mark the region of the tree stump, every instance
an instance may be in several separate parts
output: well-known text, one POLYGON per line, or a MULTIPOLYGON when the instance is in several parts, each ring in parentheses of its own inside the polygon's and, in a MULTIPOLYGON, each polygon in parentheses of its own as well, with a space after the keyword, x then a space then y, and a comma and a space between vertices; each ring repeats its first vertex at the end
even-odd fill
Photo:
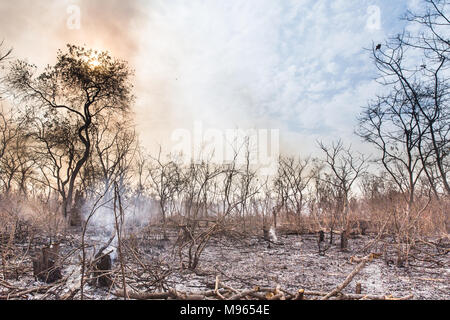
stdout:
POLYGON ((269 241, 270 239, 270 233, 269 235, 270 230, 266 227, 268 226, 264 226, 263 229, 263 237, 265 241, 269 241))
POLYGON ((343 231, 341 234, 341 240, 340 244, 341 250, 346 250, 348 246, 348 233, 347 231, 343 231))
POLYGON ((361 294, 362 292, 362 287, 361 283, 357 283, 356 286, 356 292, 354 293, 358 294, 361 294))
POLYGON ((325 241, 325 235, 324 231, 320 231, 319 234, 319 243, 321 243, 325 241))
POLYGON ((360 225, 361 235, 365 236, 366 235, 369 228, 369 223, 366 221, 362 220, 360 223, 360 225))
POLYGON ((45 247, 37 254, 33 260, 33 271, 34 277, 40 281, 50 284, 62 279, 61 268, 58 264, 59 243, 49 247, 45 247))
POLYGON ((101 287, 110 287, 112 284, 111 272, 112 268, 112 261, 110 255, 111 254, 104 254, 106 255, 96 256, 96 259, 98 259, 98 261, 95 266, 95 270, 94 270, 93 274, 95 281, 96 284, 101 287))
POLYGON ((70 213, 70 226, 73 227, 80 227, 82 223, 82 220, 81 215, 78 209, 79 208, 73 208, 70 213))

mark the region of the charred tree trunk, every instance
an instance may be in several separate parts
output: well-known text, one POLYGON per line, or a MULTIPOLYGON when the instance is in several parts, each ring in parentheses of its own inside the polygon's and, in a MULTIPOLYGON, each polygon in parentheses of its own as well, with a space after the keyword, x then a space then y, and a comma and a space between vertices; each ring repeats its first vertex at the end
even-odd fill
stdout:
POLYGON ((71 176, 70 177, 66 204, 65 202, 64 212, 66 219, 69 213, 71 216, 73 213, 73 205, 72 201, 73 197, 73 193, 75 186, 75 182, 82 168, 89 159, 91 148, 91 143, 89 134, 89 130, 92 123, 92 118, 90 113, 89 108, 93 102, 87 102, 84 107, 84 113, 85 117, 83 126, 78 129, 78 136, 80 140, 83 144, 85 148, 83 156, 76 164, 71 176))
POLYGON ((77 190, 75 194, 74 204, 70 211, 69 220, 71 228, 72 227, 79 227, 82 225, 82 221, 83 217, 82 216, 84 201, 84 197, 83 193, 78 190, 77 190))
POLYGON ((96 284, 101 287, 109 287, 111 286, 113 282, 111 276, 112 265, 112 261, 110 255, 111 254, 104 254, 106 255, 97 256, 98 261, 95 266, 95 269, 93 273, 94 279, 96 284))
POLYGON ((321 230, 318 235, 318 245, 319 253, 320 255, 324 255, 326 250, 327 249, 323 250, 322 245, 322 244, 325 240, 325 235, 324 231, 321 230))

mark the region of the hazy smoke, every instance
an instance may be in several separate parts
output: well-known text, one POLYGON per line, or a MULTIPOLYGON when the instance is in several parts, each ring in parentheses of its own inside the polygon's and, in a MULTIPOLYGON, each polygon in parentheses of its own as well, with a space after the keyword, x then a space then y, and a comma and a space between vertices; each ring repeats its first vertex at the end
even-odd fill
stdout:
POLYGON ((138 53, 137 34, 145 21, 145 14, 142 10, 143 6, 141 1, 99 0, 92 1, 88 0, 49 0, 43 1, 18 0, 14 1, 0 1, 0 39, 4 39, 6 44, 14 48, 14 56, 18 58, 29 58, 30 62, 41 64, 51 63, 54 59, 57 49, 61 49, 68 43, 78 44, 100 49, 107 49, 117 56, 130 59, 138 53), (78 6, 81 14, 80 29, 71 30, 67 25, 67 21, 71 16, 67 9, 71 6, 78 6), (30 52, 33 52, 33 56, 29 56, 30 52))
POLYGON ((278 240, 275 229, 273 226, 270 229, 269 234, 270 240, 276 243, 277 241, 278 243, 278 240))

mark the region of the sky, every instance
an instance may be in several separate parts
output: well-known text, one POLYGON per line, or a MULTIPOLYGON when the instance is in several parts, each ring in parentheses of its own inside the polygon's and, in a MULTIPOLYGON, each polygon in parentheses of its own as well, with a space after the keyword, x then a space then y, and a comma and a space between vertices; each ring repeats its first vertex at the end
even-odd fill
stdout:
POLYGON ((203 127, 217 130, 238 129, 279 130, 281 152, 305 155, 318 153, 317 140, 329 141, 340 138, 358 150, 368 150, 354 134, 358 113, 380 89, 376 81, 376 71, 367 49, 402 31, 406 23, 400 20, 407 10, 418 7, 418 0, 391 1, 387 0, 189 0, 130 0, 16 0, 0 2, 0 39, 4 39, 4 46, 13 47, 13 58, 24 59, 39 66, 55 63, 56 51, 69 43, 108 51, 114 56, 127 60, 135 71, 135 115, 141 142, 151 150, 160 145, 165 149, 170 149, 174 132, 181 129, 191 130, 200 123, 203 127))

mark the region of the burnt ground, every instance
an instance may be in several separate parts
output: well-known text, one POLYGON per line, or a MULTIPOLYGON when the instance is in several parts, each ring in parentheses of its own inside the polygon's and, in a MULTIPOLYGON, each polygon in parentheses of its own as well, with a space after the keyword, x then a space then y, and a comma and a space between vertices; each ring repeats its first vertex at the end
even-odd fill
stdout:
MULTIPOLYGON (((141 244, 143 256, 139 258, 147 264, 163 265, 170 271, 163 277, 164 287, 186 292, 200 292, 211 289, 215 281, 218 274, 222 282, 238 290, 248 289, 257 286, 274 288, 278 285, 290 292, 301 290, 329 292, 342 282, 357 264, 349 262, 352 256, 362 257, 368 254, 360 251, 371 239, 368 235, 349 240, 349 249, 344 252, 336 245, 331 246, 324 255, 318 255, 317 235, 281 235, 276 244, 270 244, 259 237, 252 237, 244 239, 235 239, 222 237, 211 239, 202 255, 200 264, 196 272, 181 269, 179 258, 173 251, 174 239, 169 242, 153 240, 141 244)), ((414 253, 418 259, 411 260, 407 267, 397 267, 389 257, 374 259, 357 275, 343 293, 354 293, 356 282, 362 283, 362 293, 373 295, 391 295, 401 297, 413 294, 415 299, 433 299, 445 300, 450 299, 450 260, 448 254, 435 255, 438 251, 429 246, 424 246, 422 253, 414 253)), ((57 295, 47 292, 30 293, 23 295, 20 299, 57 299, 66 292, 79 286, 80 275, 79 270, 79 255, 75 254, 65 260, 63 274, 67 279, 57 295)), ((44 285, 32 277, 31 261, 23 262, 26 270, 6 282, 10 287, 31 288, 44 285)), ((85 293, 87 299, 120 299, 110 294, 107 289, 99 289, 87 283, 85 293)), ((139 278, 132 286, 131 290, 138 290, 144 288, 138 282, 149 281, 150 277, 145 278, 145 272, 141 272, 139 278)), ((70 241, 63 244, 63 252, 71 252, 76 245, 76 241, 70 241)), ((7 288, 0 282, 0 293, 5 293, 7 288)), ((374 247, 370 252, 379 252, 381 248, 374 247)), ((118 269, 117 260, 113 261, 114 267, 118 269)), ((390 252, 393 261, 394 253, 390 252)))
MULTIPOLYGON (((223 281, 237 289, 251 288, 256 285, 264 287, 274 287, 278 285, 290 292, 295 292, 300 289, 329 292, 342 282, 355 267, 355 263, 350 263, 350 258, 356 254, 371 238, 365 237, 349 240, 349 251, 342 252, 338 246, 334 245, 322 256, 318 254, 317 236, 313 235, 290 235, 279 237, 278 244, 270 244, 257 238, 238 243, 228 240, 212 240, 202 256, 202 262, 200 268, 202 275, 187 273, 173 280, 173 284, 178 290, 202 289, 214 282, 216 274, 220 274, 223 281)), ((450 299, 450 260, 448 255, 444 255, 439 258, 440 266, 434 262, 412 261, 408 267, 398 267, 392 263, 387 264, 384 259, 375 259, 366 266, 355 278, 344 292, 354 293, 356 282, 362 283, 362 293, 374 295, 387 295, 392 294, 395 298, 413 294, 415 299, 450 299)))

